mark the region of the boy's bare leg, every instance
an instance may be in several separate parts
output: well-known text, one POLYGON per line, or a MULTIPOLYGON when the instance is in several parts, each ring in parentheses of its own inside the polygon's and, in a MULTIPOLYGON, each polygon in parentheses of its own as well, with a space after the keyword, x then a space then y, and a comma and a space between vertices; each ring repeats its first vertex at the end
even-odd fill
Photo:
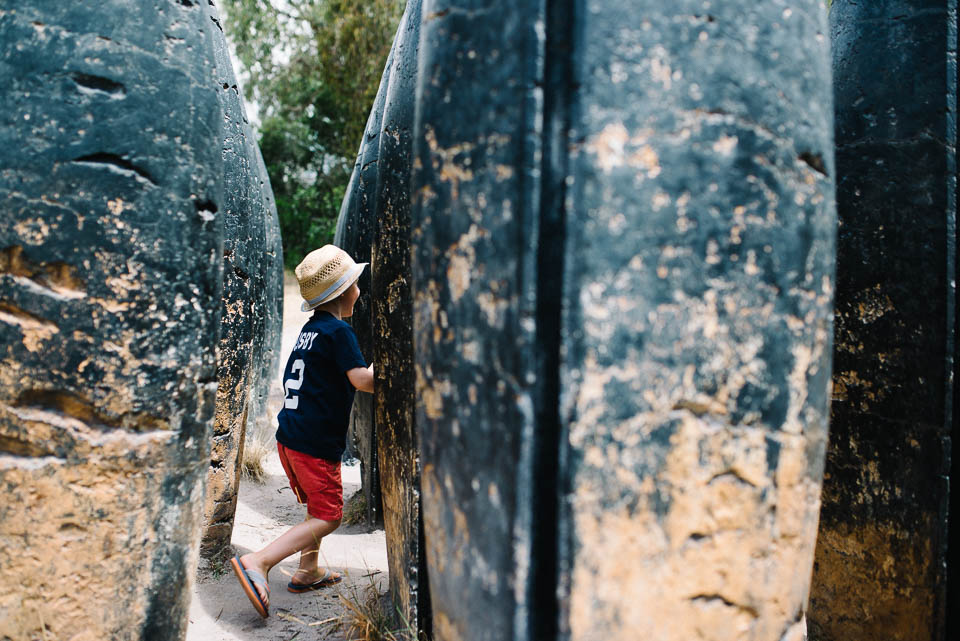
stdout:
POLYGON ((302 550, 300 554, 300 560, 298 569, 291 579, 292 582, 298 584, 308 584, 319 579, 318 565, 319 553, 319 541, 318 543, 302 550))
MULTIPOLYGON (((300 585, 308 585, 323 578, 324 574, 319 569, 319 555, 320 541, 318 540, 315 544, 307 548, 301 549, 299 566, 291 580, 292 583, 300 585)), ((332 576, 338 576, 336 572, 332 572, 332 576)), ((307 521, 312 517, 307 516, 307 521)))
MULTIPOLYGON (((249 553, 241 557, 241 562, 245 568, 251 568, 261 572, 266 578, 270 569, 286 558, 300 551, 307 551, 312 547, 318 549, 320 540, 339 526, 340 520, 328 521, 310 517, 303 522, 291 528, 278 538, 259 551, 249 553)), ((257 586, 258 591, 265 604, 269 601, 268 595, 257 586)), ((313 569, 316 574, 316 556, 313 558, 313 569)), ((301 556, 301 564, 305 561, 301 556)))

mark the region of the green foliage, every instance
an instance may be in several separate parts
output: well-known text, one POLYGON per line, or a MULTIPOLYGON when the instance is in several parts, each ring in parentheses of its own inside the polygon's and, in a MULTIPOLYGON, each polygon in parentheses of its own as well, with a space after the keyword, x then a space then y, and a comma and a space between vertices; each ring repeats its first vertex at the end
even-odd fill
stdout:
POLYGON ((228 33, 243 69, 248 97, 260 107, 259 141, 277 203, 286 262, 293 268, 308 251, 332 241, 339 209, 389 50, 405 3, 399 0, 224 0, 228 33))

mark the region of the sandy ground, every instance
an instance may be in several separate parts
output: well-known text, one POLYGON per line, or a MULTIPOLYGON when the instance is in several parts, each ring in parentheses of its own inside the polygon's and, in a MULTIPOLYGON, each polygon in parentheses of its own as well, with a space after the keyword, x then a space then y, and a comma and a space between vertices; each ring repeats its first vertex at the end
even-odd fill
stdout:
MULTIPOLYGON (((291 557, 273 569, 269 577, 271 593, 270 617, 264 620, 253 609, 228 565, 223 568, 201 569, 193 591, 187 641, 264 641, 326 639, 337 641, 345 638, 343 632, 336 630, 333 622, 345 611, 339 594, 357 597, 372 583, 383 593, 387 584, 387 557, 383 530, 368 531, 362 526, 343 526, 324 538, 321 545, 321 561, 345 575, 340 584, 311 593, 293 594, 286 591, 286 585, 297 565, 297 557, 291 557)), ((296 503, 276 454, 275 441, 271 441, 270 453, 265 462, 266 478, 263 484, 241 481, 232 542, 234 549, 241 554, 253 549, 259 549, 305 517, 305 509, 296 503)), ((289 272, 285 277, 282 359, 272 394, 277 401, 282 398, 280 379, 285 362, 300 329, 310 315, 299 310, 300 298, 295 278, 289 272)), ((342 467, 344 498, 349 497, 361 487, 359 465, 342 467)))

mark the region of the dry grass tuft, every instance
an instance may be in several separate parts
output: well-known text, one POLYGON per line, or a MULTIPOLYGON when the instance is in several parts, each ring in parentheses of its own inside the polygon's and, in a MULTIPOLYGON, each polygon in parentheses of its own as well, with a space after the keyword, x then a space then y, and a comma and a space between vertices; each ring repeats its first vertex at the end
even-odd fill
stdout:
POLYGON ((244 448, 241 474, 244 479, 255 481, 261 483, 264 481, 266 475, 263 464, 265 459, 271 449, 264 443, 256 441, 252 441, 247 443, 244 448))
POLYGON ((415 631, 398 611, 395 616, 389 613, 389 596, 381 594, 376 582, 371 578, 370 583, 364 587, 352 586, 341 592, 339 597, 345 609, 336 625, 336 629, 343 630, 347 639, 351 641, 418 641, 415 631))
POLYGON ((266 476, 264 465, 266 458, 275 448, 272 431, 268 429, 248 429, 243 451, 241 466, 241 472, 242 478, 262 483, 266 476))
POLYGON ((361 488, 346 500, 343 512, 343 524, 348 525, 356 525, 364 522, 366 518, 367 506, 365 496, 361 488))

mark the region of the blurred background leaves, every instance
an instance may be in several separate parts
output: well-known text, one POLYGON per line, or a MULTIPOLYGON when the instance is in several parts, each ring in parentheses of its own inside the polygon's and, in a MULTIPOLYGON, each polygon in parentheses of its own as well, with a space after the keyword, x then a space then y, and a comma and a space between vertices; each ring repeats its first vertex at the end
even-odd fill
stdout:
POLYGON ((259 142, 276 199, 287 267, 292 268, 311 250, 332 241, 339 209, 393 38, 406 2, 401 0, 222 0, 228 37, 235 49, 247 100, 255 112, 259 142))

